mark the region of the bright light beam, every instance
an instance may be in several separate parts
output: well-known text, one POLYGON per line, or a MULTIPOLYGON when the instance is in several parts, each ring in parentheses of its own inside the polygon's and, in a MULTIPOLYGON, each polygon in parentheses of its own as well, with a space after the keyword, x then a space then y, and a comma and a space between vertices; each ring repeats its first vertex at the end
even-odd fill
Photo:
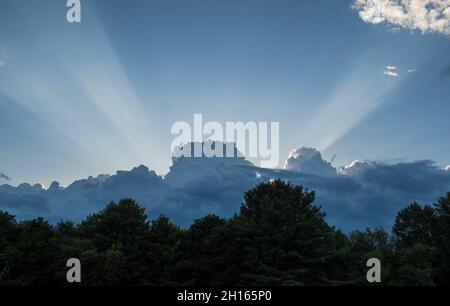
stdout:
POLYGON ((301 143, 316 148, 320 151, 324 151, 343 137, 372 112, 385 102, 388 94, 399 84, 399 80, 389 79, 385 78, 380 72, 364 65, 360 65, 353 72, 348 79, 339 86, 330 97, 303 126, 300 131, 301 143))

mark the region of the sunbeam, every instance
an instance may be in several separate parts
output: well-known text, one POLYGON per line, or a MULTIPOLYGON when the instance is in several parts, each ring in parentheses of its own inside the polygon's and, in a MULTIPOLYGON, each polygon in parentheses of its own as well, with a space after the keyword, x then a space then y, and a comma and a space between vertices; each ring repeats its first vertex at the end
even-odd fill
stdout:
POLYGON ((39 38, 47 36, 45 32, 36 32, 36 40, 28 42, 28 48, 23 49, 10 56, 8 65, 4 67, 0 79, 0 91, 33 114, 69 140, 80 147, 80 154, 90 154, 85 158, 103 166, 104 170, 112 170, 121 167, 131 167, 140 163, 153 166, 158 159, 168 159, 155 132, 159 130, 152 125, 110 41, 100 22, 95 21, 86 28, 80 28, 73 37, 63 37, 62 33, 60 38, 47 44, 45 49, 41 47, 39 38), (40 62, 25 56, 29 48, 35 48, 37 57, 42 57, 40 62), (95 48, 91 48, 89 44, 77 44, 77 40, 85 42, 95 42, 95 48))
POLYGON ((389 93, 398 86, 401 81, 396 79, 387 79, 383 74, 381 65, 381 72, 373 69, 373 65, 367 65, 367 60, 364 64, 359 64, 345 81, 340 84, 335 91, 331 94, 330 98, 317 109, 314 114, 303 126, 300 130, 300 143, 317 148, 321 151, 324 151, 343 137, 365 118, 384 103, 389 93))

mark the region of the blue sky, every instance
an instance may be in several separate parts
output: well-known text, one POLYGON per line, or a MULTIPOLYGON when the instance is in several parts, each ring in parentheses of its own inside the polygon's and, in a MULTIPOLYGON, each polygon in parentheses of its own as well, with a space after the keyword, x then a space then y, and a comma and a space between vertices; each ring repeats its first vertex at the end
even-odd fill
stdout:
POLYGON ((82 1, 82 24, 69 24, 65 18, 65 0, 2 0, 0 6, 0 171, 12 178, 12 185, 24 182, 48 184, 55 179, 66 185, 76 179, 144 164, 160 173, 167 172, 170 162, 171 125, 176 121, 193 121, 193 113, 202 113, 206 121, 280 121, 280 166, 291 150, 304 145, 319 148, 327 160, 335 156, 333 165, 342 166, 356 160, 411 161, 431 158, 441 167, 450 164, 450 119, 450 76, 444 74, 450 63, 450 36, 444 33, 426 33, 386 23, 375 24, 362 20, 352 5, 354 1, 242 0, 188 1, 108 0, 82 1), (388 65, 397 67, 398 77, 383 74, 388 65))

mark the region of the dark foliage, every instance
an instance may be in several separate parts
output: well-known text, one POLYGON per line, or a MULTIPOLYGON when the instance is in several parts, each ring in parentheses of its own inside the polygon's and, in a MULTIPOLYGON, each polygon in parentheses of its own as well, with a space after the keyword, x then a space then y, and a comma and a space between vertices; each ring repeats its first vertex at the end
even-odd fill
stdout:
POLYGON ((424 206, 414 203, 398 213, 391 236, 382 229, 370 229, 352 232, 348 236, 327 224, 320 207, 314 205, 315 193, 279 180, 259 185, 246 193, 239 213, 229 220, 210 215, 195 221, 188 229, 181 229, 164 216, 149 222, 143 208, 130 199, 107 205, 105 210, 87 217, 80 225, 65 221, 53 226, 41 219, 19 222, 6 212, 0 212, 0 285, 67 285, 65 278, 67 258, 79 258, 82 264, 82 285, 187 285, 210 286, 255 285, 366 285, 367 260, 376 256, 382 263, 382 285, 450 285, 450 192, 433 206, 424 206))

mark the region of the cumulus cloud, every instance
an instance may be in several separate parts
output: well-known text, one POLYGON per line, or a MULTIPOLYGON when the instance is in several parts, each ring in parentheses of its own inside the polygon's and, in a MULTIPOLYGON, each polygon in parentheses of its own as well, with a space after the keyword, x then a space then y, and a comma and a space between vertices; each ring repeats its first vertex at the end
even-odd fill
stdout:
POLYGON ((399 75, 397 71, 398 67, 396 66, 387 65, 385 68, 384 73, 383 71, 384 75, 386 75, 392 77, 398 77, 398 75, 399 75))
POLYGON ((450 165, 448 165, 447 167, 446 165, 445 171, 450 171, 450 165))
MULTIPOLYGON (((400 69, 396 66, 392 66, 388 65, 385 68, 385 70, 383 72, 384 75, 391 77, 399 77, 400 74, 398 70, 400 69)), ((410 69, 406 70, 407 73, 413 73, 417 71, 417 69, 415 68, 410 69)))
POLYGON ((284 169, 291 171, 313 174, 320 176, 331 176, 336 175, 336 169, 328 162, 323 159, 320 152, 313 148, 301 147, 301 148, 294 150, 290 153, 288 158, 285 163, 284 169))
POLYGON ((433 32, 446 35, 450 35, 450 0, 355 0, 353 6, 354 9, 358 11, 359 17, 365 22, 375 24, 385 23, 395 27, 399 27, 412 30, 417 30, 423 33, 433 32))
POLYGON ((392 77, 397 77, 399 76, 398 72, 389 70, 386 70, 382 73, 385 75, 392 77))
POLYGON ((345 166, 339 169, 339 174, 343 175, 352 176, 357 176, 366 169, 367 169, 369 165, 365 162, 361 162, 357 160, 356 160, 345 166))
POLYGON ((162 214, 169 216, 174 222, 182 226, 187 226, 195 219, 211 213, 230 218, 240 208, 244 192, 252 188, 259 183, 279 179, 301 185, 317 192, 316 204, 321 205, 326 213, 328 221, 346 231, 368 227, 383 226, 387 228, 391 226, 397 212, 412 202, 431 203, 450 190, 450 171, 439 168, 431 161, 423 161, 390 164, 377 162, 362 162, 356 161, 336 171, 329 163, 322 159, 319 151, 311 148, 301 148, 291 152, 284 170, 259 168, 242 158, 183 158, 175 159, 169 173, 163 177, 144 166, 140 166, 128 171, 119 171, 112 175, 101 175, 77 181, 63 189, 56 181, 47 190, 38 185, 23 184, 17 187, 6 185, 0 186, 0 210, 6 210, 22 219, 42 216, 54 223, 62 219, 80 220, 87 215, 103 208, 108 201, 129 197, 136 199, 147 211, 149 218, 155 218, 162 214))

